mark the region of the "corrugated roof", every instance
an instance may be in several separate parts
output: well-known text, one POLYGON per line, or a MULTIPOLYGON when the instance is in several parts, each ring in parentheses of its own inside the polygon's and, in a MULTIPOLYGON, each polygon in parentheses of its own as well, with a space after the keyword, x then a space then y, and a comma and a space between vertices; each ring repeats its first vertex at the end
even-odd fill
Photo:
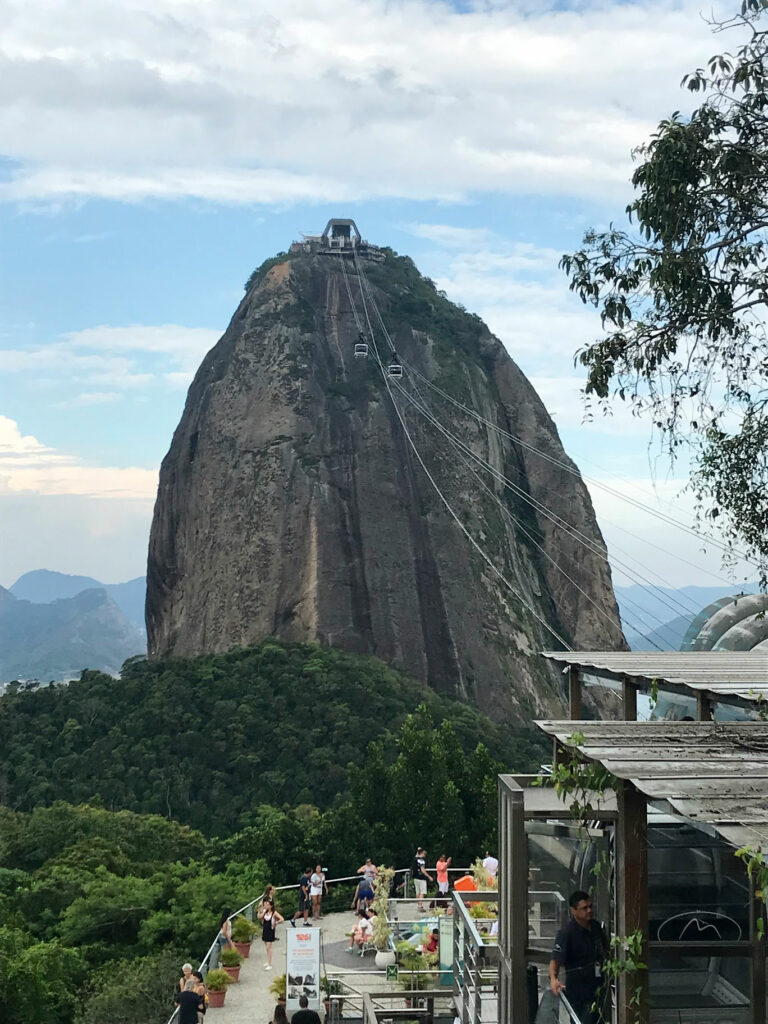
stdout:
POLYGON ((576 748, 588 759, 599 762, 618 778, 627 779, 651 800, 660 803, 697 825, 709 825, 734 846, 753 845, 768 849, 768 723, 669 722, 539 721, 537 725, 565 746, 576 748), (574 734, 580 734, 578 743, 573 741, 574 734))
POLYGON ((662 685, 694 696, 703 692, 726 701, 753 702, 761 695, 768 698, 768 649, 746 652, 581 652, 545 651, 543 656, 564 666, 576 665, 587 672, 610 679, 620 680, 625 677, 641 686, 650 687, 655 681, 662 685))

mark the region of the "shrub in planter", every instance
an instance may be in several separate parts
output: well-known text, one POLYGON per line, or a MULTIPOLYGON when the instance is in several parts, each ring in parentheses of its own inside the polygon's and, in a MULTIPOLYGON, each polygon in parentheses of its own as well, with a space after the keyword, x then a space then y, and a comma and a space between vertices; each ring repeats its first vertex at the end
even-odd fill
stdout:
POLYGON ((252 922, 248 920, 245 916, 240 915, 232 921, 231 936, 237 950, 243 958, 248 958, 250 954, 250 949, 255 930, 252 922))
POLYGON ((209 997, 209 1005, 212 1007, 223 1007, 227 986, 233 983, 233 980, 226 970, 217 967, 216 969, 209 971, 205 978, 205 983, 208 989, 209 997))
POLYGON ((236 983, 239 979, 240 968, 243 961, 243 957, 237 949, 224 948, 220 953, 219 960, 223 968, 236 983))
POLYGON ((286 1003, 286 973, 275 977, 274 978, 269 987, 269 991, 275 998, 277 1002, 286 1003))

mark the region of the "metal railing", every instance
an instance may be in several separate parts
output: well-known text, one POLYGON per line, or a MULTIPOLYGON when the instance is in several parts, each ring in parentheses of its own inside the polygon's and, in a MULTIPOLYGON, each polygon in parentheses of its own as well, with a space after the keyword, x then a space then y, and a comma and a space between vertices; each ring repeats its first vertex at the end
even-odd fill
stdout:
POLYGON ((399 1019, 417 1020, 426 1024, 431 1024, 439 1014, 436 1010, 436 1004, 445 1003, 443 1017, 450 1014, 450 999, 443 990, 422 990, 420 991, 402 991, 398 993, 386 992, 367 992, 362 995, 362 1014, 363 1024, 381 1024, 385 1021, 391 1021, 399 1019), (395 1005, 395 999, 400 1003, 401 998, 412 1005, 395 1005))
POLYGON ((477 921, 470 912, 469 903, 498 903, 499 895, 496 890, 468 892, 459 892, 454 890, 452 894, 454 925, 453 971, 453 987, 454 1001, 462 1024, 494 1024, 498 1018, 498 968, 500 953, 497 941, 487 941, 495 937, 482 934, 478 928, 477 921))

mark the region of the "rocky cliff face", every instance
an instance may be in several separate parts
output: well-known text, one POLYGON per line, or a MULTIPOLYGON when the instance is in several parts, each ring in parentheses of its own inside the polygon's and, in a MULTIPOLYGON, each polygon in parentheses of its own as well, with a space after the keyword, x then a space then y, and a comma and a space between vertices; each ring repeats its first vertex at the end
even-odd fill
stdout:
MULTIPOLYGON (((364 316, 358 268, 348 263, 348 292, 339 256, 308 254, 270 261, 257 273, 223 337, 205 359, 190 389, 184 413, 162 467, 149 549, 147 615, 150 656, 189 655, 247 644, 272 633, 286 640, 310 640, 380 657, 443 693, 469 700, 498 719, 554 711, 563 697, 562 681, 535 652, 563 646, 538 622, 537 615, 577 649, 624 647, 602 541, 586 489, 563 450, 554 425, 529 382, 481 321, 445 300, 407 259, 388 253, 383 264, 361 263, 405 370, 401 380, 384 379, 367 326, 368 358, 353 357, 358 334, 354 313, 364 316), (428 385, 424 378, 477 415, 463 411, 428 385), (571 533, 549 520, 543 510, 570 523, 571 533), (489 474, 466 450, 494 467, 489 474), (464 446, 457 448, 430 416, 464 446), (587 536, 589 547, 574 539, 574 531, 587 536)), ((385 361, 390 350, 370 308, 375 343, 385 361)))

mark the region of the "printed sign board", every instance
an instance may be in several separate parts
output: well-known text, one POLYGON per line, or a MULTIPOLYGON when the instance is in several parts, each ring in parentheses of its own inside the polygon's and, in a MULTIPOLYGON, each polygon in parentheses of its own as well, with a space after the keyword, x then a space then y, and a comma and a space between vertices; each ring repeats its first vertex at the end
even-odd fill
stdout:
POLYGON ((299 1009, 299 999, 302 994, 307 996, 310 1009, 318 1010, 321 1004, 320 981, 320 954, 321 928, 286 929, 286 1010, 289 1016, 299 1009))

